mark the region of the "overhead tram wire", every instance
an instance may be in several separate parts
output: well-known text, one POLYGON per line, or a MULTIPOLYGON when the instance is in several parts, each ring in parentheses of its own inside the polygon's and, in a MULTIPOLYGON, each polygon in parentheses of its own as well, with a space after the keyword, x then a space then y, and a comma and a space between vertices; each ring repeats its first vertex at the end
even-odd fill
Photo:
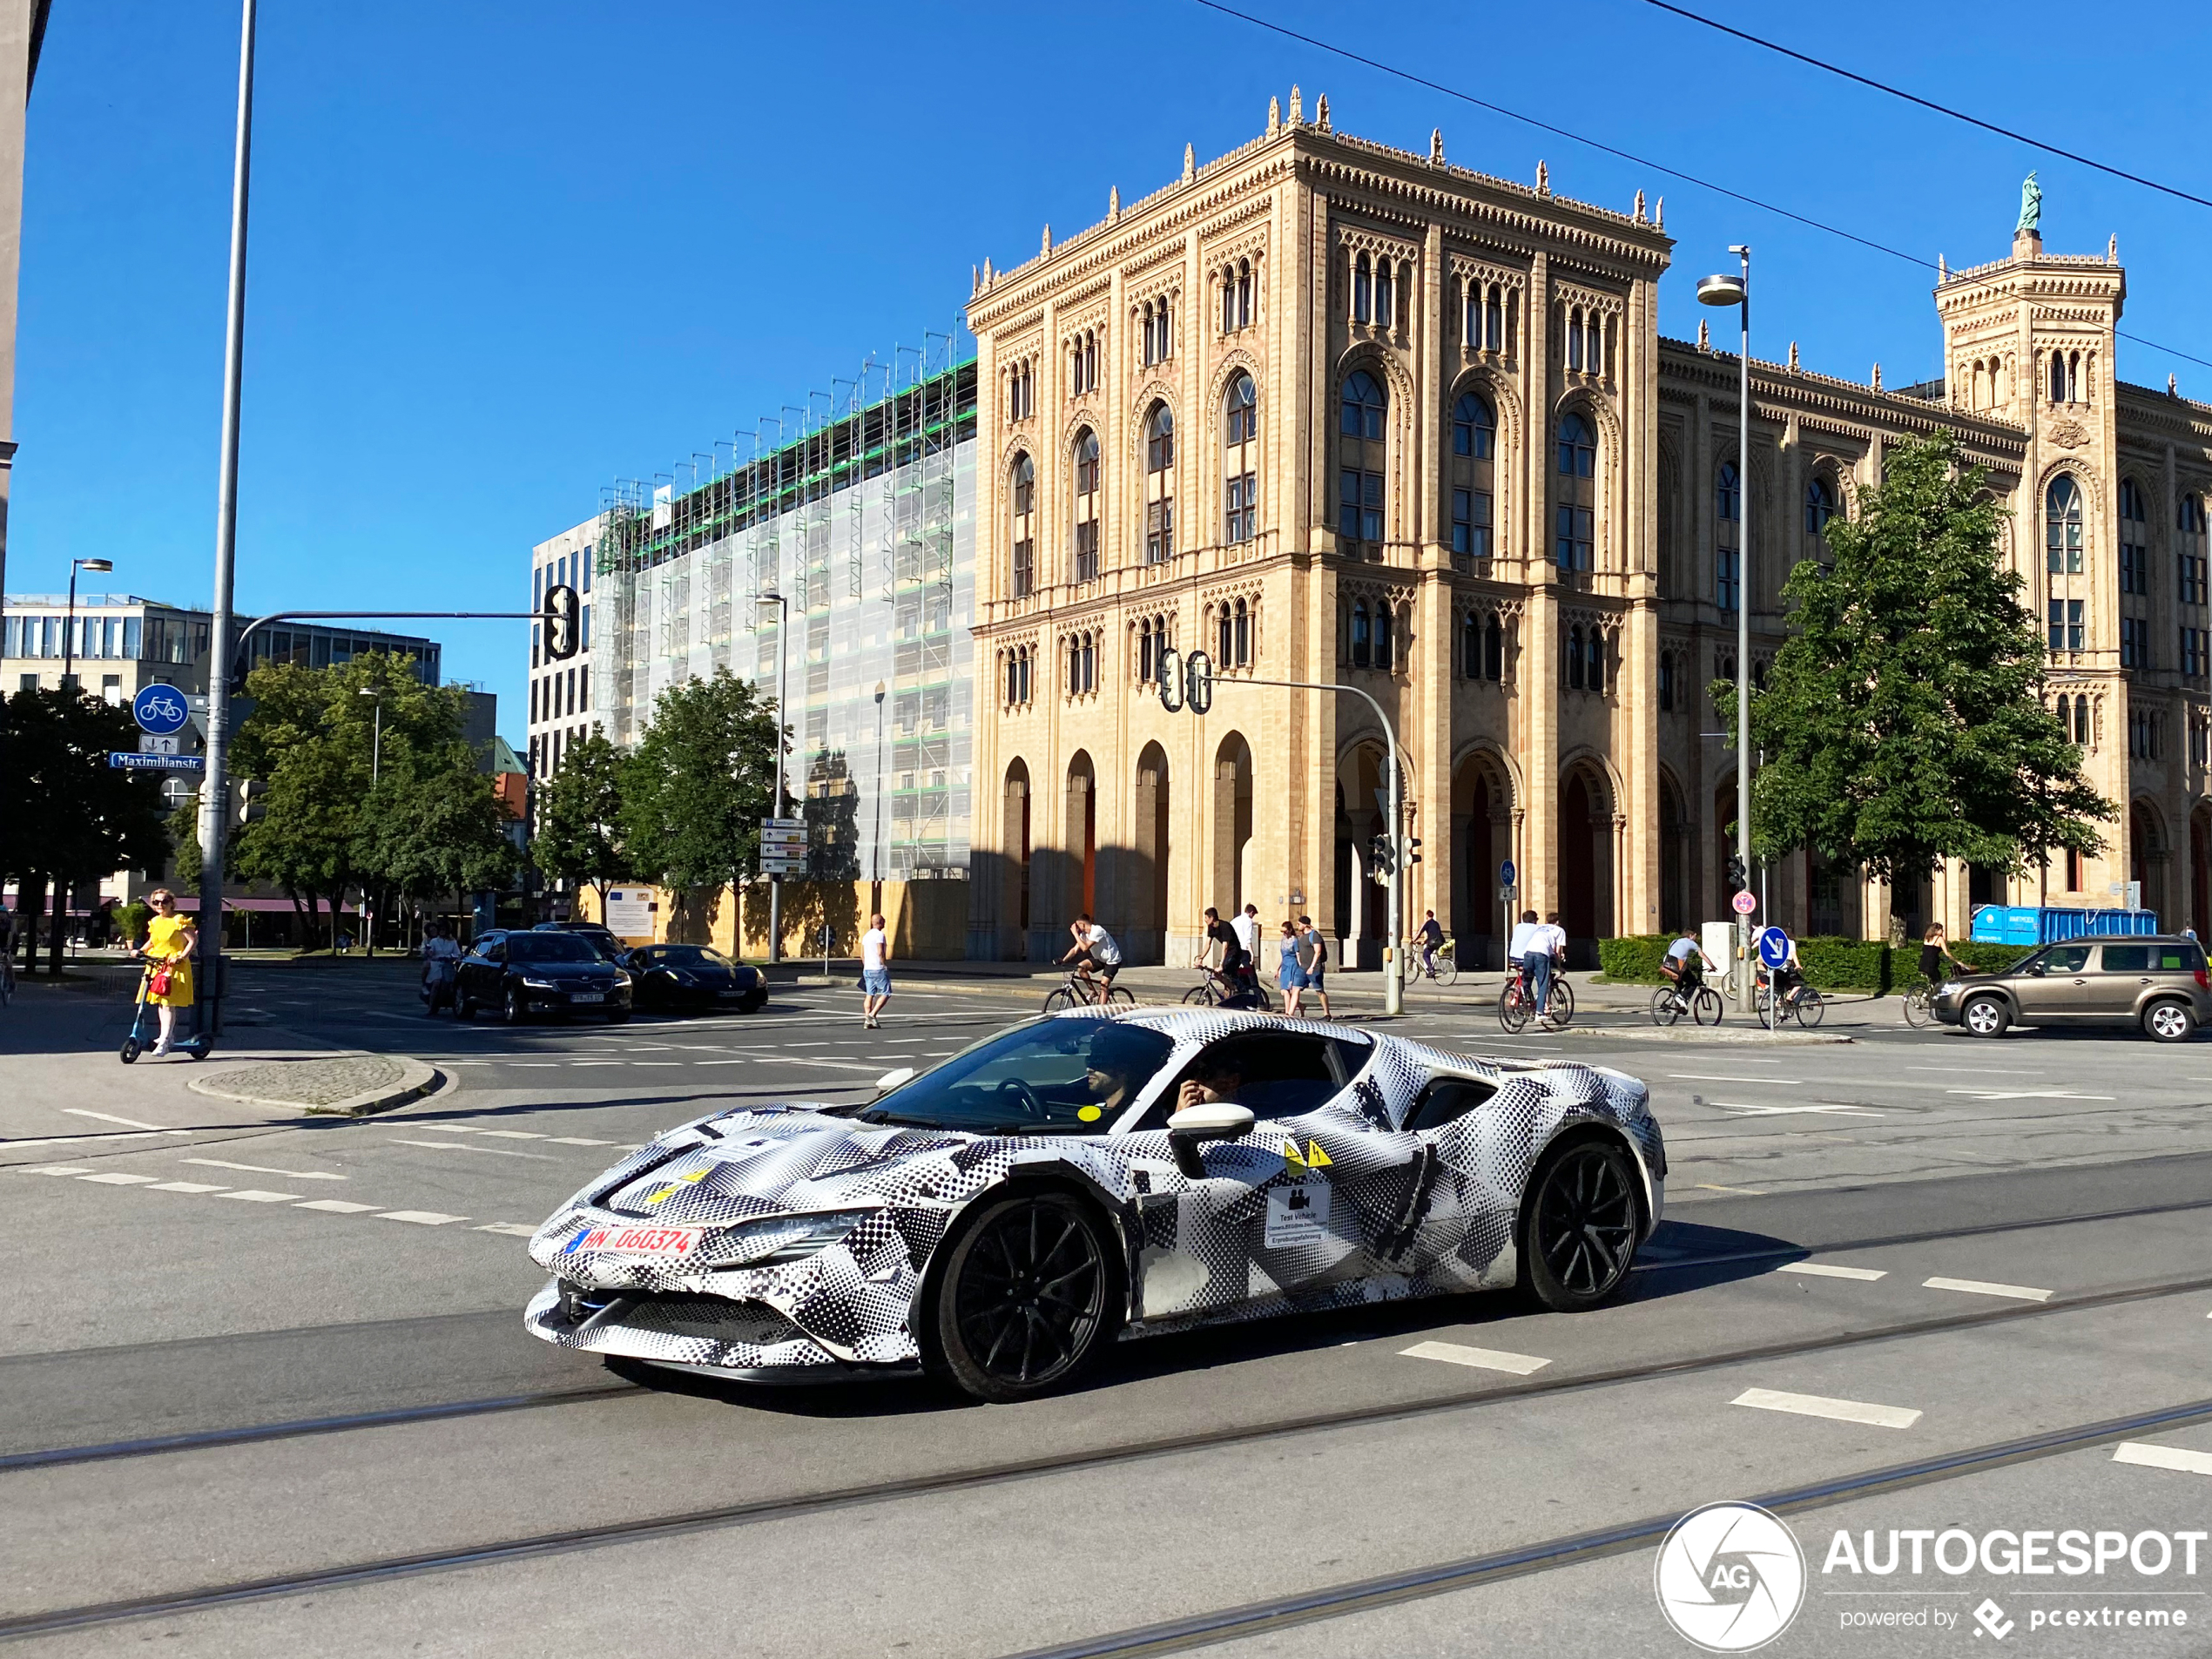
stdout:
MULTIPOLYGON (((1193 3, 1324 52, 1605 154, 1926 270, 1937 269, 1936 262, 1825 221, 1799 212, 1500 105, 1433 79, 1214 0, 1192 0, 1193 3)), ((2212 368, 2211 360, 2116 328, 2117 336, 2183 361, 2212 368)))
POLYGON ((1648 3, 1733 37, 1960 122, 2122 179, 2199 206, 2212 207, 2209 199, 2101 162, 2042 139, 1999 125, 1964 111, 1846 69, 1662 0, 1648 0, 1648 3))

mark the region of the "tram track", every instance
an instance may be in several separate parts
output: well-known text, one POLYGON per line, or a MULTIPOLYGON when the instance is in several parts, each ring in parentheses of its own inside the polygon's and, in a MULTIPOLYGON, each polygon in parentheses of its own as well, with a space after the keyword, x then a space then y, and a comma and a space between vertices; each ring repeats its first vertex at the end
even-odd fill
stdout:
MULTIPOLYGON (((1575 1393, 1771 1360, 2119 1306, 2212 1290, 2212 1275, 2087 1292, 2041 1303, 1967 1312, 1553 1379, 1449 1391, 1398 1401, 1285 1417, 832 1488, 670 1513, 0 1618, 0 1642, 205 1611, 260 1601, 743 1526, 796 1520, 835 1510, 906 1501, 1304 1435, 1575 1393)), ((1515 1549, 1204 1615, 1168 1625, 1109 1634, 1084 1644, 1037 1650, 1024 1659, 1177 1651, 1279 1626, 1345 1614, 1635 1548, 1662 1534, 1671 1514, 1515 1549)), ((1970 1474, 2115 1439, 2212 1420, 2212 1399, 2055 1431, 1773 1494, 1757 1501, 1784 1512, 1970 1474)), ((482 1409, 522 1409, 530 1399, 479 1403, 482 1409)))

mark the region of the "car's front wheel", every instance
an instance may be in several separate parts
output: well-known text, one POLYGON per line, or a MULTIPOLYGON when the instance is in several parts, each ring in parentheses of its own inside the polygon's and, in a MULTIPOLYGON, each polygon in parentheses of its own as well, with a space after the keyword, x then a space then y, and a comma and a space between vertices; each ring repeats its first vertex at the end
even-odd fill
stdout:
POLYGON ((974 1398, 996 1402, 1021 1400, 1046 1392, 1073 1379, 1111 1334, 1116 1275, 1108 1231, 1091 1208, 1069 1193, 1049 1191, 989 1202, 954 1243, 933 1308, 935 1345, 954 1382, 974 1398))
POLYGON ((1615 1141, 1594 1136, 1575 1140, 1546 1157, 1532 1181, 1525 1227, 1522 1287, 1542 1306, 1554 1311, 1578 1312, 1598 1305, 1618 1290, 1629 1271, 1638 1236, 1636 1182, 1628 1153, 1615 1141))
POLYGON ((2143 1017, 2143 1028, 2155 1040, 2167 1042, 2179 1042, 2186 1040, 2193 1034, 2195 1025, 2194 1015, 2187 1005, 2179 1001, 2168 1000, 2154 1003, 2146 1011, 2143 1017))
POLYGON ((527 1004, 520 987, 509 983, 505 989, 503 1006, 503 1022, 510 1026, 522 1024, 527 1017, 527 1004))
POLYGON ((1968 1001, 1961 1013, 1961 1022, 1968 1032, 1979 1037, 1992 1038, 2001 1035, 2009 1023, 2008 1013, 2001 999, 1994 996, 1979 996, 1968 1001))

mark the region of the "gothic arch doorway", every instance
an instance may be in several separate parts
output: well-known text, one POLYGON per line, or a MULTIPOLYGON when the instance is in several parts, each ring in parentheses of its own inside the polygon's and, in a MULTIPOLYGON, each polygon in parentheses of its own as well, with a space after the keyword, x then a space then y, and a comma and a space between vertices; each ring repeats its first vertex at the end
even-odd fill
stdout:
POLYGON ((1231 732, 1218 745, 1215 758, 1213 814, 1213 864, 1209 903, 1219 907, 1224 915, 1241 910, 1247 899, 1247 855, 1253 832, 1253 760, 1249 745, 1240 733, 1231 732))
POLYGON ((1130 950, 1137 961, 1164 961, 1170 900, 1170 799, 1169 762, 1160 744, 1151 741, 1142 750, 1136 764, 1134 809, 1136 860, 1131 902, 1130 950))
POLYGON ((1587 967, 1595 963, 1595 941, 1612 931, 1613 827, 1610 792, 1602 776, 1587 764, 1571 768, 1561 796, 1559 827, 1560 922, 1568 937, 1570 966, 1587 967))
POLYGON ((1006 862, 1005 913, 1013 919, 1018 941, 1016 960, 1026 959, 1031 905, 1030 872, 1031 837, 1029 779, 1025 762, 1016 758, 1008 768, 1002 788, 1001 844, 1006 862))
POLYGON ((1069 858, 1071 891, 1067 896, 1069 917, 1079 912, 1096 915, 1097 848, 1096 781, 1092 764, 1087 752, 1078 751, 1070 761, 1068 772, 1064 840, 1069 858))

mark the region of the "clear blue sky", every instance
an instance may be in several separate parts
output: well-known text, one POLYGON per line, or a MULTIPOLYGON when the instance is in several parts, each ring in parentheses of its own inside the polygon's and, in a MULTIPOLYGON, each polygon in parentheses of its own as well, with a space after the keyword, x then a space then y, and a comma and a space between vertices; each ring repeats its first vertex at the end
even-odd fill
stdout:
MULTIPOLYGON (((527 547, 591 514, 609 480, 651 475, 959 313, 973 263, 1028 258, 1048 220, 1064 233, 1174 177, 1186 141, 1211 158, 1260 130, 1271 93, 1328 91, 1339 128, 1419 150, 1440 125, 1453 161, 1528 180, 1541 157, 1559 192, 1625 209, 1639 186, 1664 197, 1677 260, 1662 293, 1666 332, 1695 334, 1694 280, 1747 237, 1760 260, 1762 356, 1799 340, 1807 368, 1902 384, 1940 370, 1925 273, 1177 0, 1072 9, 1009 4, 801 6, 263 3, 238 589, 240 606, 481 608, 523 603, 527 547)), ((237 17, 234 4, 57 0, 30 112, 9 588, 57 590, 71 556, 114 558, 113 588, 194 603, 209 597, 237 17)), ((2212 213, 1910 109, 1626 0, 1571 8, 1255 4, 1284 24, 1898 246, 1965 265, 2004 253, 2027 167, 2041 169, 2047 246, 2089 253, 2120 233, 2131 331, 2212 360, 2212 213)), ((1868 0, 1835 11, 1710 0, 1712 15, 2207 196, 2212 10, 2174 3, 2107 8, 2086 36, 2079 7, 2024 0, 2002 18, 1963 0, 1868 0)), ((523 624, 438 624, 448 672, 498 691, 504 731, 521 733, 523 624)), ((2126 345, 2122 376, 2212 397, 2212 369, 2126 345)))

